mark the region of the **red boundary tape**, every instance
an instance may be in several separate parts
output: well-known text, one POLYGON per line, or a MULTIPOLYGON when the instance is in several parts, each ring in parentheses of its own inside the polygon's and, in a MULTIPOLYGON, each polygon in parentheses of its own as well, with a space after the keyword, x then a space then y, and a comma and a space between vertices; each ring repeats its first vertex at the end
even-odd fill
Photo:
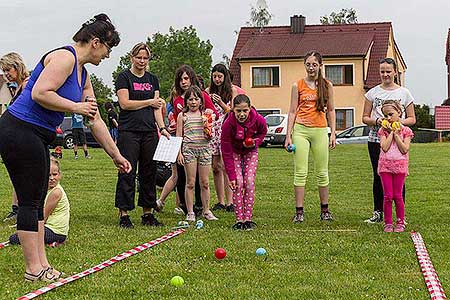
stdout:
POLYGON ((6 240, 6 242, 1 242, 0 245, 0 249, 4 248, 10 245, 8 240, 7 242, 6 240))
POLYGON ((438 300, 447 299, 447 298, 441 284, 430 258, 424 242, 420 233, 416 232, 411 232, 411 237, 413 241, 415 247, 416 253, 418 260, 424 279, 426 285, 429 293, 432 300, 438 300))
POLYGON ((174 231, 167 234, 149 242, 140 245, 134 248, 115 256, 110 259, 103 262, 91 268, 66 278, 60 280, 60 281, 52 283, 47 286, 34 291, 27 294, 17 299, 18 300, 27 300, 35 298, 47 292, 71 282, 97 272, 118 262, 143 251, 153 247, 174 237, 184 232, 186 230, 181 229, 174 231))

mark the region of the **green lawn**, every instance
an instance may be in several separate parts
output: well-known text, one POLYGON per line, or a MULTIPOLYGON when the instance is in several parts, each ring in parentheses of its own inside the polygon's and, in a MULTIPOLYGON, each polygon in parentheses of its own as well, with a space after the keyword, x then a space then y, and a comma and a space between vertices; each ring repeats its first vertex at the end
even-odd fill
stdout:
MULTIPOLYGON (((293 163, 291 155, 281 148, 261 149, 254 217, 259 229, 251 232, 236 232, 229 229, 234 222, 234 214, 218 212, 219 222, 205 222, 205 228, 201 230, 192 229, 173 239, 94 274, 45 294, 39 299, 301 299, 429 299, 417 261, 410 234, 384 234, 381 225, 368 225, 362 222, 372 212, 371 183, 371 170, 366 145, 341 145, 330 153, 330 207, 336 220, 330 224, 319 221, 319 201, 314 177, 310 176, 307 188, 304 224, 292 224, 291 219, 295 208, 292 184, 293 163), (168 283, 173 275, 180 275, 186 280, 182 288, 174 288, 168 283), (227 249, 227 257, 221 261, 215 260, 214 251, 218 246, 227 249), (268 254, 265 258, 255 256, 257 247, 264 247, 268 254), (325 232, 326 229, 350 229, 355 231, 325 232)), ((53 265, 68 274, 78 273, 133 247, 154 239, 170 231, 180 218, 172 213, 174 207, 172 194, 164 211, 158 218, 167 225, 161 228, 147 228, 139 224, 140 210, 132 212, 131 216, 136 226, 133 230, 121 230, 117 225, 118 217, 114 205, 116 174, 113 164, 100 149, 93 149, 93 160, 74 160, 71 151, 64 151, 64 158, 61 162, 63 173, 62 183, 70 199, 72 212, 69 239, 66 245, 56 248, 48 248, 48 256, 53 265)), ((408 222, 407 231, 416 230, 422 234, 435 268, 445 289, 450 293, 450 239, 449 226, 450 206, 448 182, 450 182, 450 144, 413 144, 411 151, 410 175, 407 179, 406 213, 408 222)), ((23 281, 23 261, 20 248, 11 246, 0 250, 1 299, 13 299, 45 285, 42 283, 30 284, 23 281)), ((1 218, 10 207, 11 186, 4 165, 0 165, 1 181, 0 186, 1 218)), ((0 240, 4 242, 13 231, 7 226, 0 223, 0 240)), ((213 193, 211 203, 216 201, 213 193)))

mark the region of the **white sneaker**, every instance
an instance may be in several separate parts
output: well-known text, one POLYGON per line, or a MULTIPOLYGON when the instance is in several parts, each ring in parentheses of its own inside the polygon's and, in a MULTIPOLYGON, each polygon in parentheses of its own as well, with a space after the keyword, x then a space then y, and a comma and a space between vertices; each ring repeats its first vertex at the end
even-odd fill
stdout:
POLYGON ((196 221, 196 217, 194 212, 190 212, 192 213, 188 213, 186 216, 186 221, 189 222, 194 222, 196 221))
POLYGON ((218 219, 210 210, 208 211, 203 213, 203 217, 207 220, 212 221, 218 220, 218 219))
POLYGON ((373 214, 374 215, 370 218, 365 220, 364 222, 371 224, 379 223, 383 222, 383 214, 382 212, 374 211, 373 214))
POLYGON ((180 208, 179 207, 175 207, 174 212, 174 214, 180 215, 184 215, 184 211, 180 208))

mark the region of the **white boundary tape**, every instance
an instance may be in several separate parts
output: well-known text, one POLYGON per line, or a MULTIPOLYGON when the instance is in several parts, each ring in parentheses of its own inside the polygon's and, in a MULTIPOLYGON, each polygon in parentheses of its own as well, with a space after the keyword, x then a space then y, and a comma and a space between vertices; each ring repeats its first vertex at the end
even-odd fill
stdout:
POLYGON ((424 242, 420 233, 416 232, 411 232, 411 237, 413 241, 415 247, 416 253, 418 260, 424 279, 426 285, 429 293, 432 300, 436 300, 447 299, 447 298, 439 280, 438 276, 435 270, 430 258, 424 242))
POLYGON ((27 300, 35 298, 49 291, 61 286, 94 273, 99 271, 116 263, 129 257, 139 253, 143 251, 153 247, 174 237, 186 231, 182 229, 178 229, 152 241, 142 244, 134 248, 115 256, 110 259, 103 262, 91 268, 66 278, 60 280, 60 281, 52 283, 47 286, 34 291, 27 294, 17 299, 18 300, 27 300))

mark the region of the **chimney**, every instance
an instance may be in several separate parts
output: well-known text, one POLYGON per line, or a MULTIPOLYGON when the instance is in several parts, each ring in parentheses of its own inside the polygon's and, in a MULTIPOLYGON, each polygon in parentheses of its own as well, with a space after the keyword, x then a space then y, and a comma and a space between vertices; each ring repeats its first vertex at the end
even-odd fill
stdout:
POLYGON ((305 27, 306 19, 304 16, 300 15, 295 15, 291 17, 290 16, 290 21, 291 33, 296 34, 303 34, 305 30, 305 27))

